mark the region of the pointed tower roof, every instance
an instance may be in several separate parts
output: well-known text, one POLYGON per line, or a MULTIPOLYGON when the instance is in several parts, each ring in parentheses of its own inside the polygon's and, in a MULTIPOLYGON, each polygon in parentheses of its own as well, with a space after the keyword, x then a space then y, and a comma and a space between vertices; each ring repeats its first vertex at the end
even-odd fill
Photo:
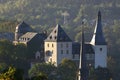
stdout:
POLYGON ((50 34, 45 41, 56 42, 71 42, 72 41, 69 37, 61 27, 61 26, 57 24, 56 26, 50 34))
POLYGON ((105 39, 103 35, 102 27, 101 18, 101 12, 99 10, 98 15, 98 20, 97 20, 94 32, 93 37, 90 43, 96 45, 106 45, 106 43, 105 39))

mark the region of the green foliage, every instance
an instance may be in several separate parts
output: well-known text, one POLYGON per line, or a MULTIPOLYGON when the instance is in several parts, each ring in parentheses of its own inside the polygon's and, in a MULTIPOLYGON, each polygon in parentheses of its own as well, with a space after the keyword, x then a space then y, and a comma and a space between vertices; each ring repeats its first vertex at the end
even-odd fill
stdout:
POLYGON ((106 68, 99 67, 95 69, 90 69, 90 71, 89 80, 111 80, 112 79, 112 75, 110 71, 106 68))
POLYGON ((8 66, 13 65, 17 67, 18 68, 22 68, 20 69, 27 70, 28 69, 27 54, 27 49, 25 45, 23 44, 21 44, 13 45, 13 43, 7 40, 0 40, 0 65, 1 63, 0 67, 0 71, 1 71, 5 68, 7 68, 4 66, 8 66), (26 66, 23 65, 26 64, 26 66))
POLYGON ((18 23, 17 21, 0 21, 0 32, 14 32, 15 30, 15 28, 18 23))
POLYGON ((42 73, 39 74, 31 78, 31 80, 48 80, 46 75, 42 73))
POLYGON ((27 52, 27 46, 25 44, 21 43, 20 43, 16 45, 15 44, 14 53, 16 57, 16 59, 26 60, 27 52))
POLYGON ((4 71, 6 69, 7 65, 6 63, 0 63, 0 73, 4 71))
POLYGON ((0 73, 0 79, 3 80, 23 80, 23 74, 21 70, 17 70, 17 69, 13 67, 9 67, 9 68, 5 70, 5 72, 0 73))
POLYGON ((32 66, 32 67, 29 71, 29 76, 32 78, 36 77, 34 78, 39 78, 39 74, 47 75, 45 76, 48 77, 48 80, 76 80, 76 77, 77 73, 76 75, 77 68, 74 62, 70 60, 66 59, 63 59, 60 65, 57 66, 59 67, 55 67, 53 64, 49 63, 38 63, 32 66))
POLYGON ((15 53, 13 52, 14 46, 12 43, 6 40, 0 40, 0 61, 2 62, 6 62, 4 63, 10 64, 12 61, 12 55, 11 54, 15 53))
POLYGON ((13 64, 18 68, 22 69, 26 72, 28 69, 29 65, 27 56, 30 54, 27 52, 27 46, 24 44, 20 43, 16 45, 14 45, 14 52, 12 57, 14 58, 13 64), (23 65, 27 64, 26 65, 26 66, 23 65))
POLYGON ((31 69, 29 71, 29 76, 32 77, 39 76, 41 74, 45 74, 48 78, 50 80, 55 78, 53 77, 52 76, 52 75, 56 69, 56 68, 53 64, 49 63, 48 64, 46 63, 38 63, 34 65, 33 65, 31 69))
POLYGON ((60 80, 76 80, 77 73, 75 72, 77 72, 77 68, 74 62, 68 59, 64 59, 60 62, 62 63, 58 66, 58 70, 57 75, 58 75, 60 80))

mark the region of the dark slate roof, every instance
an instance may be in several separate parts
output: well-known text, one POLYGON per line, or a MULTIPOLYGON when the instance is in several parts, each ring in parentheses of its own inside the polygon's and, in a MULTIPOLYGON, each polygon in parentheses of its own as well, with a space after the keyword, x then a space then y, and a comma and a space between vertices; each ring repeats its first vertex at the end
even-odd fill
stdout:
POLYGON ((57 25, 50 34, 45 41, 46 41, 50 42, 48 41, 53 42, 71 42, 72 41, 69 37, 61 27, 60 25, 57 25))
POLYGON ((27 42, 31 41, 35 36, 37 40, 35 41, 40 41, 38 42, 43 41, 46 39, 46 34, 42 33, 29 32, 26 33, 19 38, 19 41, 22 42, 27 42))
MULTIPOLYGON (((80 54, 80 47, 81 47, 80 43, 76 42, 73 42, 72 45, 72 54, 80 54)), ((85 54, 94 54, 95 53, 93 48, 91 44, 87 43, 84 44, 85 54)))
POLYGON ((16 32, 25 34, 27 32, 32 32, 32 28, 27 24, 23 21, 22 23, 21 21, 21 23, 17 25, 15 33, 16 32))
POLYGON ((19 39, 20 42, 28 42, 39 33, 31 32, 27 32, 26 34, 22 35, 19 39))
POLYGON ((85 43, 85 54, 95 54, 94 50, 91 44, 87 43, 85 43))
POLYGON ((72 54, 80 54, 80 43, 76 42, 73 42, 72 45, 72 54))
POLYGON ((106 45, 106 43, 105 39, 103 35, 102 27, 101 18, 101 12, 99 10, 98 14, 98 18, 95 28, 92 40, 91 39, 91 44, 98 45, 106 45))

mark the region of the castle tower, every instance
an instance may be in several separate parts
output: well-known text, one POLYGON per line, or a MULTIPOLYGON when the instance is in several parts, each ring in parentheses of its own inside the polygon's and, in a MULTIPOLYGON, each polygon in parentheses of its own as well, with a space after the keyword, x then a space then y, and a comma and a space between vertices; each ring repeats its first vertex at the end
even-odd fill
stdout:
POLYGON ((98 20, 97 20, 94 32, 93 37, 90 43, 93 47, 95 54, 95 68, 99 67, 97 66, 103 67, 107 67, 107 59, 106 61, 107 57, 107 44, 103 35, 102 28, 101 17, 101 13, 99 10, 98 15, 98 20))
POLYGON ((22 23, 21 21, 21 23, 17 25, 15 32, 15 41, 18 41, 19 37, 28 32, 31 32, 32 30, 32 28, 27 24, 23 21, 22 23))
POLYGON ((60 25, 57 25, 50 34, 45 41, 45 45, 44 43, 45 47, 45 62, 49 62, 53 63, 57 66, 58 66, 63 58, 72 59, 72 41, 61 27, 60 25))

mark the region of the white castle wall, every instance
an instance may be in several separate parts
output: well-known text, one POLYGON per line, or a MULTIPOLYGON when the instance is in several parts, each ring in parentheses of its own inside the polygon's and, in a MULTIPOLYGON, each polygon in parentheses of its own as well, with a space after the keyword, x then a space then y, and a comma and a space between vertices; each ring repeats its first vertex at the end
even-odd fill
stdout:
POLYGON ((45 57, 45 61, 47 62, 51 62, 55 64, 56 66, 61 63, 61 60, 65 58, 72 59, 72 42, 45 42, 45 52, 50 51, 51 52, 51 56, 47 57, 45 57), (48 47, 48 45, 49 45, 49 46, 48 47))
POLYGON ((107 67, 107 46, 105 45, 94 45, 93 48, 95 52, 95 68, 99 67, 97 66, 103 67, 107 67))

